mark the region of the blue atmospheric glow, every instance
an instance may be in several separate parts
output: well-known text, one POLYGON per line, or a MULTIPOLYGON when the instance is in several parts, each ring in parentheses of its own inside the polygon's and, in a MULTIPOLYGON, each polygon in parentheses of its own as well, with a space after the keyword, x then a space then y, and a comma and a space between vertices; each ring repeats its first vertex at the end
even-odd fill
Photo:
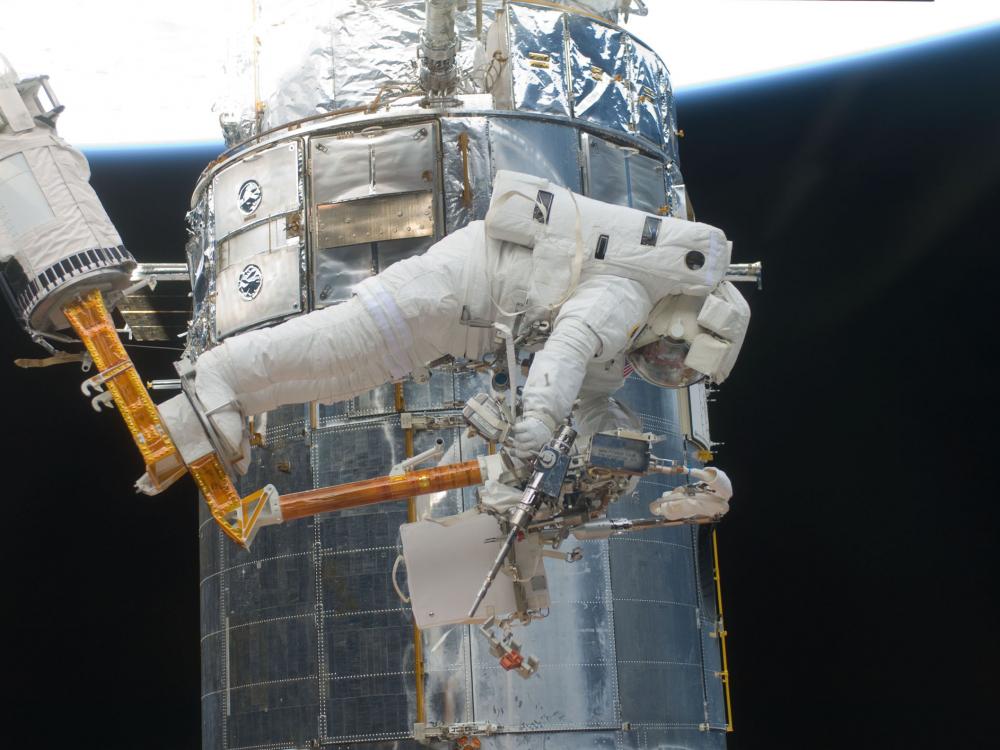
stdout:
POLYGON ((192 152, 203 151, 212 156, 220 154, 226 150, 225 142, 220 139, 216 141, 197 141, 138 144, 107 144, 85 145, 80 148, 88 158, 126 158, 133 156, 141 155, 145 158, 161 156, 165 158, 178 151, 192 152))
MULTIPOLYGON (((811 63, 708 83, 681 87, 676 90, 678 97, 687 98, 731 93, 747 85, 764 85, 785 84, 792 80, 800 80, 817 75, 845 73, 853 68, 896 62, 905 57, 936 52, 984 39, 1000 32, 1000 23, 992 22, 983 25, 937 36, 842 57, 817 63, 811 63)), ((162 152, 164 157, 179 150, 187 152, 204 151, 211 157, 227 151, 222 139, 215 141, 168 142, 142 144, 109 144, 86 145, 81 148, 91 158, 126 158, 140 154, 146 157, 162 152)))
POLYGON ((683 98, 729 93, 747 84, 762 85, 783 84, 792 79, 800 80, 817 75, 845 73, 854 68, 879 64, 893 63, 910 56, 938 52, 948 48, 957 48, 989 37, 1000 32, 1000 23, 991 23, 942 35, 819 62, 804 64, 756 74, 678 88, 676 94, 683 98))

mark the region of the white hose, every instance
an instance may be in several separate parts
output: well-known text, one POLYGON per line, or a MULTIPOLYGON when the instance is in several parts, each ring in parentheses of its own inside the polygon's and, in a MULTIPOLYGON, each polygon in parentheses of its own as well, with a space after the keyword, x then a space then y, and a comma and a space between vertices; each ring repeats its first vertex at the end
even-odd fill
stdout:
POLYGON ((393 587, 399 598, 404 604, 410 604, 410 598, 402 593, 397 580, 397 575, 400 562, 404 560, 403 555, 401 554, 397 556, 397 557, 393 565, 391 575, 391 579, 393 587))

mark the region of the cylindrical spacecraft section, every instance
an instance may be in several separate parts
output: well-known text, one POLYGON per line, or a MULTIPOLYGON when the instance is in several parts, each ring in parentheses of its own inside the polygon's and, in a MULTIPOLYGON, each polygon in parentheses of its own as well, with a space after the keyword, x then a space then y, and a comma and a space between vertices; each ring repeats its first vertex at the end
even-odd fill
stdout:
MULTIPOLYGON (((550 614, 517 633, 526 651, 540 656, 540 675, 527 680, 501 667, 475 626, 454 626, 415 631, 407 602, 405 568, 393 574, 400 551, 399 527, 416 517, 445 518, 477 506, 475 491, 462 488, 298 519, 262 530, 249 551, 231 545, 204 510, 200 529, 202 618, 203 745, 206 750, 255 750, 336 746, 367 748, 451 747, 438 738, 458 730, 487 748, 724 748, 726 723, 708 536, 697 527, 651 529, 634 536, 580 541, 583 559, 574 564, 546 561, 550 614)), ((444 108, 407 103, 370 113, 355 111, 307 120, 275 130, 232 151, 205 174, 194 196, 189 256, 194 284, 194 318, 189 335, 195 353, 231 335, 349 299, 356 284, 485 215, 498 169, 532 173, 594 198, 659 214, 688 214, 676 156, 675 122, 666 69, 650 48, 611 22, 552 3, 508 2, 484 36, 487 59, 506 61, 493 69, 489 95, 459 95, 444 108)), ((453 363, 340 403, 289 405, 268 413, 240 491, 245 495, 269 482, 286 495, 388 475, 393 467, 443 440, 442 465, 474 461, 491 450, 486 441, 469 435, 459 419, 466 399, 489 389, 490 373, 453 363)), ((666 438, 656 448, 661 457, 693 460, 686 410, 703 389, 682 398, 630 376, 617 397, 637 414, 643 429, 666 438)), ((614 516, 637 517, 677 478, 656 474, 609 510, 614 516)), ((360 16, 354 31, 377 24, 374 13, 360 16)), ((363 77, 343 78, 349 92, 363 77)))
POLYGON ((23 327, 32 335, 47 334, 70 327, 61 307, 73 298, 96 288, 106 292, 128 287, 135 264, 89 182, 90 170, 85 156, 56 135, 55 121, 62 109, 45 77, 20 80, 0 55, 0 290, 23 327))

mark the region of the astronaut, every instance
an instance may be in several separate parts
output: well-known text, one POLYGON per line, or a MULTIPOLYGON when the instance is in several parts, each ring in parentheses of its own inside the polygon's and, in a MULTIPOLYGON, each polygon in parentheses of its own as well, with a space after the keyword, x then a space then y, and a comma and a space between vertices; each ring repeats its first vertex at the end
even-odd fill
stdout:
POLYGON ((357 286, 351 300, 270 327, 235 336, 202 354, 195 365, 193 391, 164 402, 159 410, 187 463, 214 449, 244 472, 249 460, 247 418, 290 403, 342 401, 383 384, 426 373, 426 367, 450 358, 478 361, 497 348, 497 329, 523 341, 529 332, 542 333, 523 387, 520 414, 509 434, 508 451, 522 460, 531 457, 569 415, 578 399, 577 418, 594 424, 617 407, 608 397, 623 384, 626 362, 644 379, 663 387, 683 387, 707 377, 721 383, 732 369, 745 335, 750 310, 740 294, 724 277, 732 248, 722 231, 704 224, 657 216, 577 195, 540 177, 499 171, 487 217, 452 233, 421 255, 399 262, 357 286))
MULTIPOLYGON (((185 393, 159 405, 163 420, 187 465, 213 452, 238 471, 246 471, 250 458, 247 418, 292 403, 349 399, 385 383, 427 373, 427 367, 448 358, 481 361, 490 354, 500 363, 514 359, 498 351, 498 332, 506 335, 510 355, 534 352, 505 450, 514 457, 527 460, 571 414, 581 435, 620 426, 638 428, 628 411, 609 396, 623 384, 626 364, 647 380, 663 387, 682 387, 706 377, 721 383, 734 365, 746 331, 750 310, 735 288, 724 280, 731 249, 723 233, 712 227, 598 202, 536 177, 502 171, 497 173, 488 216, 453 233, 422 255, 396 263, 358 286, 352 300, 267 328, 232 337, 188 364, 185 393)), ((128 286, 134 262, 89 184, 86 159, 57 136, 54 123, 61 109, 45 77, 21 80, 0 56, 0 182, 8 186, 0 192, 0 289, 28 333, 51 351, 67 325, 61 305, 95 287, 112 296, 128 286)), ((145 476, 138 488, 153 495, 169 484, 145 476)))

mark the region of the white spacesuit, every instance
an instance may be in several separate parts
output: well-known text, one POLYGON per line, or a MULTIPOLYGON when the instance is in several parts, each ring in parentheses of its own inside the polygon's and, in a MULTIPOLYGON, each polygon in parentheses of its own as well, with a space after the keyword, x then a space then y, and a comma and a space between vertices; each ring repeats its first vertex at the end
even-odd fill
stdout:
POLYGON ((245 418, 290 403, 341 401, 426 369, 427 365, 446 357, 478 360, 496 347, 495 323, 509 327, 517 334, 533 329, 551 331, 534 357, 523 389, 523 413, 511 432, 511 451, 520 458, 533 454, 569 414, 577 398, 595 408, 608 407, 608 396, 622 385, 627 358, 641 375, 663 386, 682 386, 706 376, 722 381, 734 364, 750 312, 737 290, 722 280, 730 259, 730 245, 721 231, 706 225, 649 214, 588 199, 536 177, 499 171, 488 217, 450 234, 423 254, 397 263, 358 286, 352 299, 275 326, 235 336, 201 355, 196 365, 195 394, 215 434, 209 439, 187 395, 176 396, 159 407, 171 434, 188 463, 220 445, 239 464, 247 458, 245 418))

